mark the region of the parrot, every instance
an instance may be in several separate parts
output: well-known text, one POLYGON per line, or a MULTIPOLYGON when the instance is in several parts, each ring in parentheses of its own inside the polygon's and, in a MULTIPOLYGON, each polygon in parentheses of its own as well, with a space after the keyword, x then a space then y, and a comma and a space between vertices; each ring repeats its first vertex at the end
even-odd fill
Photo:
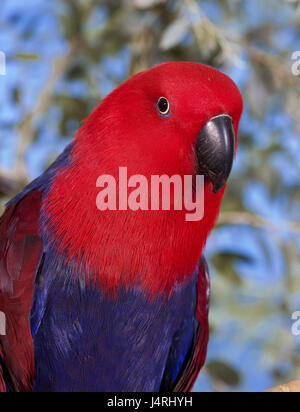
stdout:
POLYGON ((236 154, 238 129, 243 109, 243 99, 238 87, 230 77, 213 67, 191 62, 173 62, 161 64, 131 77, 104 98, 89 117, 83 121, 71 142, 50 167, 7 204, 0 222, 0 311, 5 319, 5 332, 0 335, 0 392, 190 392, 206 360, 209 335, 210 280, 208 267, 203 254, 206 243, 219 215, 221 203, 236 154), (99 190, 96 183, 100 175, 114 176, 117 182, 120 167, 126 167, 129 175, 204 176, 204 215, 197 221, 185 221, 185 210, 130 210, 124 207, 119 210, 98 210, 96 201, 99 190))

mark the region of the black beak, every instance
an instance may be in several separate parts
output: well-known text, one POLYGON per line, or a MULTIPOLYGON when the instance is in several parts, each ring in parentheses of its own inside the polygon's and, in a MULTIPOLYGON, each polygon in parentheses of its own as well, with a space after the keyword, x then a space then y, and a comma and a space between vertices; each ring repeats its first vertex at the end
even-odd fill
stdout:
POLYGON ((197 173, 205 176, 210 179, 213 185, 214 193, 218 193, 228 180, 232 168, 235 150, 235 134, 231 117, 225 114, 222 114, 211 119, 203 128, 199 134, 196 146, 197 165, 198 169, 197 173))

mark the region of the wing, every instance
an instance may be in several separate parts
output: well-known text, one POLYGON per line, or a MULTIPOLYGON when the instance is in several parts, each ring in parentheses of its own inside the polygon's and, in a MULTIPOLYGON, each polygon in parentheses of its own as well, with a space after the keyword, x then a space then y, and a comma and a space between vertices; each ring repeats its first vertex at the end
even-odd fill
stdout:
POLYGON ((33 342, 30 327, 30 314, 32 306, 35 278, 42 254, 43 244, 39 232, 39 221, 42 196, 40 191, 36 190, 29 193, 22 199, 8 207, 0 220, 0 311, 5 325, 2 329, 0 340, 0 391, 6 391, 6 384, 10 390, 19 392, 31 391, 35 375, 33 342))
POLYGON ((166 369, 160 390, 167 392, 190 392, 196 380, 198 375, 206 360, 207 348, 209 337, 209 331, 208 318, 210 294, 210 284, 208 267, 204 258, 201 258, 197 283, 198 295, 196 299, 194 325, 192 325, 192 336, 190 337, 190 324, 184 325, 174 338, 172 347, 169 356, 166 369), (188 338, 188 345, 185 343, 188 338))

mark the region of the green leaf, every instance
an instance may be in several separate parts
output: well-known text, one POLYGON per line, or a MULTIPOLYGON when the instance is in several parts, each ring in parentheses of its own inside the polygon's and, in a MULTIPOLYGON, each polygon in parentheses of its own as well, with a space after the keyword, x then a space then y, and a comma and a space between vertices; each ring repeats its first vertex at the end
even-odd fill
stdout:
POLYGON ((38 54, 34 53, 28 53, 19 52, 15 53, 15 59, 26 60, 35 61, 40 59, 40 56, 38 54))
POLYGON ((240 373, 232 366, 220 360, 215 360, 211 361, 206 364, 206 368, 210 376, 214 379, 220 381, 229 386, 233 386, 236 387, 240 385, 242 381, 242 379, 240 373))
POLYGON ((229 282, 238 287, 243 286, 243 280, 238 273, 234 267, 235 263, 238 261, 242 261, 248 263, 252 263, 252 257, 248 256, 238 253, 230 252, 223 252, 216 254, 212 257, 211 261, 215 268, 218 274, 224 278, 229 282))

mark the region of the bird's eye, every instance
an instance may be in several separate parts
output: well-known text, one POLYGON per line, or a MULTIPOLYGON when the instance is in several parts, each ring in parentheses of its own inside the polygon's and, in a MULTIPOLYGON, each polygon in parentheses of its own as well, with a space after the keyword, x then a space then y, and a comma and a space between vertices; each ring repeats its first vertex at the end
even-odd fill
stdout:
POLYGON ((159 113, 163 116, 168 116, 170 112, 170 105, 168 100, 164 97, 160 97, 158 101, 157 106, 159 113))

